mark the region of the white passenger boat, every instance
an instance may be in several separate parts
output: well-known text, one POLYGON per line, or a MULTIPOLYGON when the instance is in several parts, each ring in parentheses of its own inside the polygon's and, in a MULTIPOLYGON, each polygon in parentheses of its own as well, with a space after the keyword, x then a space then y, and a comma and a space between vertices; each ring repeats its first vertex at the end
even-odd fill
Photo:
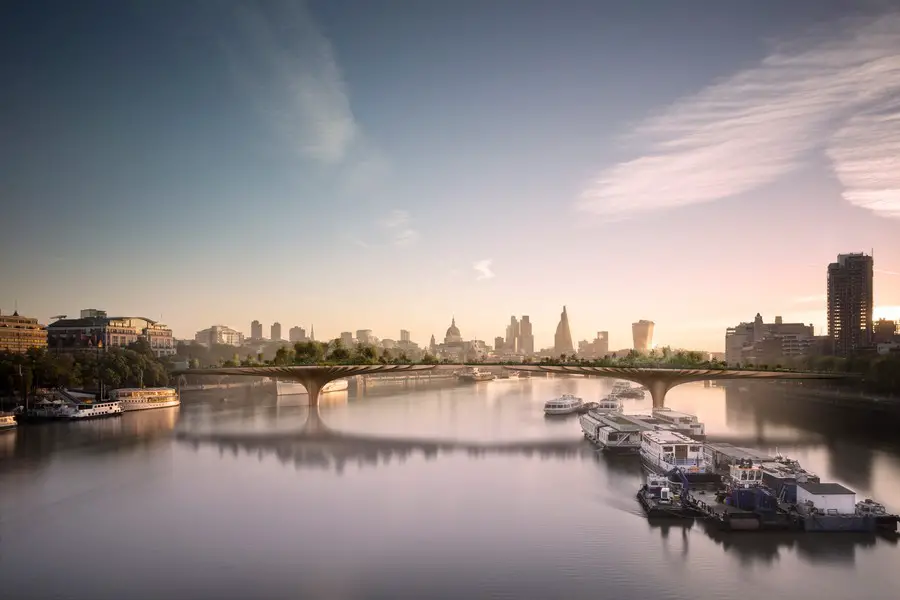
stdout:
POLYGON ((620 399, 612 395, 611 395, 597 402, 597 407, 592 408, 589 412, 600 414, 603 414, 615 412, 623 412, 623 405, 620 399))
MULTIPOLYGON (((276 379, 276 391, 277 395, 307 395, 308 392, 304 385, 298 381, 284 380, 276 379)), ((344 391, 348 390, 349 384, 348 379, 337 379, 328 383, 320 390, 320 394, 325 393, 344 391)))
POLYGON ((124 388, 113 390, 110 394, 110 399, 121 402, 123 411, 131 411, 171 407, 180 405, 180 399, 177 389, 165 387, 157 388, 124 388))
POLYGON ((106 417, 119 416, 123 413, 122 404, 118 401, 104 401, 96 402, 93 397, 82 399, 78 404, 67 404, 60 412, 60 418, 75 420, 89 419, 106 417))
POLYGON ((645 394, 644 390, 638 386, 632 386, 630 382, 622 380, 616 380, 609 395, 625 398, 644 398, 645 394))
POLYGON ((0 431, 10 430, 16 427, 17 423, 13 414, 7 414, 3 413, 5 414, 0 414, 0 431))
POLYGON ((683 434, 669 430, 660 431, 642 431, 640 453, 643 464, 650 472, 665 475, 676 469, 680 470, 689 481, 711 481, 718 478, 711 464, 707 460, 702 443, 683 434))
POLYGON ((545 403, 544 410, 545 414, 550 415, 561 415, 575 413, 583 406, 583 399, 570 394, 564 394, 557 398, 550 400, 545 403))

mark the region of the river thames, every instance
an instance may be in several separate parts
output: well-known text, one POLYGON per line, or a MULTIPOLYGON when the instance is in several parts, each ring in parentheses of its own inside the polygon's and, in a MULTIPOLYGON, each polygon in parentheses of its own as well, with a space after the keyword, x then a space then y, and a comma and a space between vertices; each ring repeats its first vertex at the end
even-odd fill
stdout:
MULTIPOLYGON (((185 394, 182 407, 133 413, 107 420, 27 426, 0 435, 0 597, 14 599, 239 599, 556 598, 675 599, 764 597, 889 599, 900 589, 900 547, 895 539, 855 534, 723 534, 698 521, 688 526, 649 524, 633 497, 643 478, 637 457, 606 458, 583 440, 577 417, 544 418, 542 402, 565 391, 596 401, 610 389, 610 380, 571 378, 496 381, 465 386, 377 389, 359 397, 343 392, 326 395, 317 414, 294 399, 245 389, 215 394, 185 394)), ((771 401, 769 384, 727 388, 690 384, 669 392, 667 406, 699 415, 711 438, 789 455, 826 481, 837 481, 900 512, 900 447, 862 422, 849 421, 798 402, 785 411, 771 401)), ((625 400, 626 412, 649 411, 647 400, 625 400)))

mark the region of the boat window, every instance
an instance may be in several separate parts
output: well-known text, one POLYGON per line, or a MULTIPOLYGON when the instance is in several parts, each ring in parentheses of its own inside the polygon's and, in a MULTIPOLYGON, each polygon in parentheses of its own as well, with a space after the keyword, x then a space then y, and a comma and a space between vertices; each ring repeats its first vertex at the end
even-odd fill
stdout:
POLYGON ((693 452, 699 452, 700 450, 700 446, 695 445, 691 445, 693 446, 690 446, 690 451, 693 452))
POLYGON ((669 453, 673 452, 673 447, 671 446, 665 446, 662 448, 663 452, 667 452, 669 453))

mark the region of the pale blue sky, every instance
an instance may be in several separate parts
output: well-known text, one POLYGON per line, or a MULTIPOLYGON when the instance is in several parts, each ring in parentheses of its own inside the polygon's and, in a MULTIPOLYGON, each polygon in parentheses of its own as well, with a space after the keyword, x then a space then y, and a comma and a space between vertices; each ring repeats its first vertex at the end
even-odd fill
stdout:
POLYGON ((655 319, 658 343, 721 350, 725 326, 762 313, 824 325, 825 266, 840 252, 876 251, 876 302, 884 315, 900 317, 900 18, 887 1, 720 2, 703 2, 259 2, 12 2, 0 11, 0 197, 4 198, 0 306, 46 319, 88 307, 164 319, 180 338, 216 322, 248 331, 251 319, 314 326, 319 339, 366 327, 393 339, 406 327, 420 343, 443 333, 454 313, 464 336, 491 340, 502 333, 510 315, 530 314, 539 346, 550 344, 562 304, 567 304, 576 340, 609 329, 612 347, 629 347, 631 321, 655 319))

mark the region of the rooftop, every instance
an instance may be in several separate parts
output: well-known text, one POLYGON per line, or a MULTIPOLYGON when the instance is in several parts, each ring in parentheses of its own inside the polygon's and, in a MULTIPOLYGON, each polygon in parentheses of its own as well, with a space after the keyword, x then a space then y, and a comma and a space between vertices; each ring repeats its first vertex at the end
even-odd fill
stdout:
POLYGON ((798 487, 802 488, 808 492, 815 495, 855 495, 855 492, 837 483, 814 483, 807 482, 803 483, 797 483, 798 487))
POLYGON ((687 444, 696 445, 700 443, 687 436, 677 432, 668 430, 658 430, 656 431, 646 431, 641 435, 646 439, 659 444, 687 444))

